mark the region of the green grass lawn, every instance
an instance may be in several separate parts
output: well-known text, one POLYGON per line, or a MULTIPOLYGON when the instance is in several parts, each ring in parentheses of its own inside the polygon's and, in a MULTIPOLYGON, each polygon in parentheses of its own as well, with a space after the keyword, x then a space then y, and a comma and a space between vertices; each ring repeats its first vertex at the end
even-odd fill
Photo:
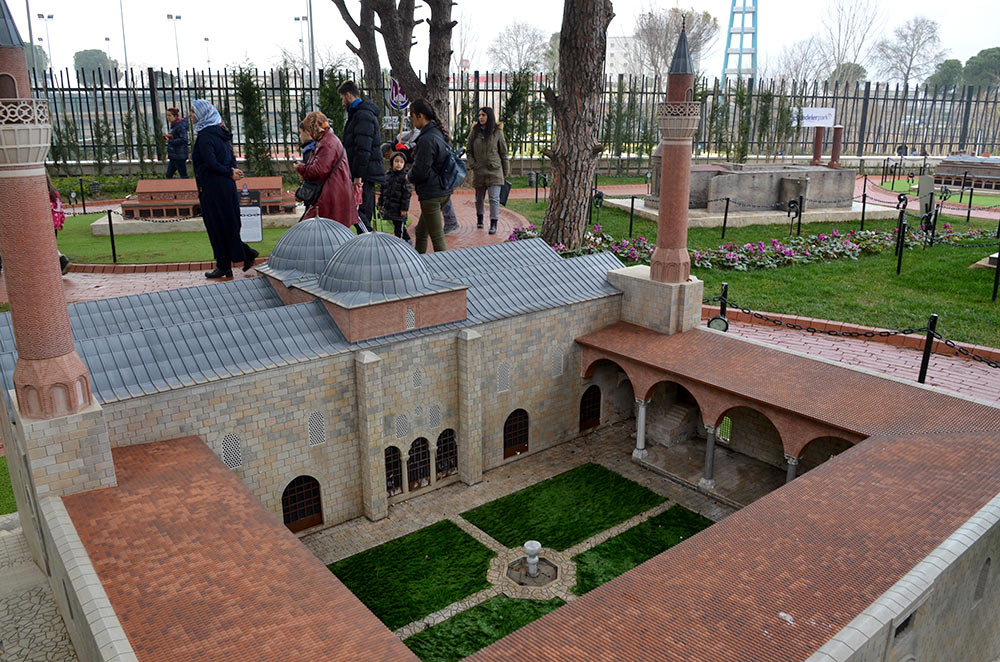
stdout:
MULTIPOLYGON (((642 176, 627 176, 620 177, 614 176, 598 176, 598 186, 647 184, 646 178, 642 176)), ((530 188, 528 182, 528 177, 526 176, 513 176, 506 179, 512 183, 512 188, 530 188)))
MULTIPOLYGON (((917 189, 913 188, 916 184, 916 179, 912 185, 905 179, 898 179, 894 181, 887 179, 882 187, 895 192, 904 192, 916 195, 917 189)), ((987 206, 1000 205, 1000 195, 981 192, 977 190, 973 195, 973 206, 987 206)), ((952 195, 947 201, 952 204, 968 204, 968 189, 961 201, 959 200, 960 186, 949 186, 948 188, 952 191, 952 195)), ((872 177, 869 177, 869 183, 877 183, 880 179, 876 180, 872 177)))
MULTIPOLYGON (((134 235, 116 235, 116 246, 119 263, 128 264, 210 261, 214 259, 206 232, 183 232, 177 233, 134 235)), ((110 237, 96 237, 91 234, 90 223, 105 214, 88 214, 67 218, 64 228, 58 235, 58 243, 61 251, 74 262, 112 264, 110 237)), ((263 256, 269 255, 275 244, 288 228, 264 228, 262 242, 251 244, 263 256)))
POLYGON ((395 630, 489 586, 486 577, 489 561, 495 554, 447 519, 408 535, 391 541, 330 565, 331 571, 389 628, 395 630))
MULTIPOLYGON (((896 276, 892 250, 877 256, 863 256, 856 260, 844 260, 744 272, 730 270, 693 268, 691 273, 705 282, 705 297, 718 296, 722 282, 729 282, 731 300, 754 310, 836 320, 877 327, 924 327, 931 313, 939 314, 938 331, 955 340, 996 347, 1000 346, 1000 305, 991 303, 993 270, 967 268, 993 251, 986 248, 957 248, 940 245, 928 250, 920 248, 904 252, 902 275, 896 276)), ((713 248, 730 241, 739 244, 788 237, 788 224, 728 228, 725 241, 721 240, 721 228, 690 228, 687 246, 692 249, 713 248)), ((604 230, 617 238, 628 236, 628 212, 604 208, 599 219, 604 230)), ((978 227, 992 237, 998 227, 996 221, 972 219, 967 225, 963 217, 942 216, 939 220, 939 231, 947 221, 959 232, 978 227)), ((511 201, 509 206, 539 226, 544 218, 544 204, 522 200, 511 201)), ((803 224, 803 234, 858 229, 859 221, 803 224)), ((654 222, 636 219, 634 234, 655 241, 656 229, 654 222)), ((888 230, 895 227, 895 220, 866 221, 866 229, 888 230)))
POLYGON ((577 567, 577 585, 573 590, 577 595, 581 595, 622 574, 704 529, 712 525, 712 521, 680 506, 674 506, 666 511, 574 557, 577 567))
POLYGON ((6 457, 0 457, 0 515, 15 512, 17 508, 15 501, 7 465, 6 457))
POLYGON ((561 606, 566 603, 559 599, 543 601, 517 600, 500 595, 454 616, 442 623, 407 638, 404 642, 423 662, 457 662, 561 606))
POLYGON ((539 540, 543 546, 562 551, 662 502, 664 497, 597 464, 589 463, 466 512, 462 516, 507 547, 521 545, 529 539, 539 540))

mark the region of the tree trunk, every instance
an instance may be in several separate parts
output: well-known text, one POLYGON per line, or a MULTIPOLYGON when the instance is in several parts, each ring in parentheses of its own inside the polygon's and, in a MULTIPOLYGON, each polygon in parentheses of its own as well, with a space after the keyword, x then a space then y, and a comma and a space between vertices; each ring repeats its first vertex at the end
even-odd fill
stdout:
POLYGON ((374 0, 374 8, 380 19, 382 35, 393 76, 410 99, 424 98, 430 103, 438 117, 440 127, 447 132, 450 121, 450 109, 448 101, 449 66, 451 56, 451 34, 456 22, 451 20, 453 0, 425 0, 431 11, 429 23, 428 68, 426 83, 421 80, 410 64, 413 28, 421 21, 414 21, 414 0, 399 0, 398 7, 396 0, 374 0))
POLYGON ((607 28, 614 15, 611 0, 565 0, 562 27, 560 35, 559 94, 547 87, 544 94, 554 113, 556 133, 553 149, 547 152, 552 164, 551 196, 547 208, 541 236, 550 245, 563 244, 569 248, 577 248, 582 244, 593 178, 602 148, 597 141, 600 120, 599 111, 600 94, 603 88, 603 68, 606 50, 607 28))
POLYGON ((380 87, 381 79, 381 64, 376 44, 374 16, 375 12, 375 0, 361 0, 360 20, 356 23, 348 10, 345 0, 333 0, 343 19, 358 41, 358 46, 346 42, 347 47, 361 60, 364 71, 364 85, 370 96, 374 96, 380 87))

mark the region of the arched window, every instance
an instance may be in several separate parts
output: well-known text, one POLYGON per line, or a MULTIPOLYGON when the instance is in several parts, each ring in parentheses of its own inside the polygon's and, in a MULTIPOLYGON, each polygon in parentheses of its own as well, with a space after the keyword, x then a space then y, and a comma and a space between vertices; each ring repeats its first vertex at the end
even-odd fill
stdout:
POLYGON ((282 495, 282 510, 284 524, 294 533, 321 524, 323 520, 319 481, 310 476, 303 475, 292 480, 285 489, 282 495))
POLYGON ((319 412, 312 412, 308 418, 308 431, 309 445, 312 446, 320 445, 326 442, 326 423, 324 415, 319 412))
POLYGON ((401 453, 397 447, 389 447, 385 449, 385 468, 386 488, 387 494, 389 497, 403 493, 403 487, 401 453))
POLYGON ((455 432, 451 429, 446 429, 438 436, 435 462, 436 470, 436 476, 438 480, 457 473, 457 446, 455 432))
POLYGON ((223 437, 222 444, 222 458, 227 467, 233 469, 242 467, 242 450, 240 437, 232 433, 228 433, 223 437))
POLYGON ((430 485, 430 464, 429 443, 427 439, 423 438, 418 438, 412 445, 409 452, 407 464, 407 476, 409 491, 414 491, 430 485))
POLYGON ((504 435, 503 439, 504 449, 503 455, 504 459, 512 457, 528 451, 529 447, 529 418, 527 412, 522 409, 517 409, 508 416, 504 426, 504 435))
POLYGON ((983 598, 985 593, 986 585, 988 581, 990 572, 991 559, 987 558, 981 568, 977 582, 974 595, 974 601, 977 602, 983 598))
POLYGON ((5 73, 0 75, 0 98, 11 99, 18 98, 18 93, 15 79, 10 75, 5 73))
POLYGON ((579 428, 581 432, 597 427, 600 423, 601 409, 601 392, 598 385, 592 384, 585 392, 581 399, 580 405, 579 422, 579 428))

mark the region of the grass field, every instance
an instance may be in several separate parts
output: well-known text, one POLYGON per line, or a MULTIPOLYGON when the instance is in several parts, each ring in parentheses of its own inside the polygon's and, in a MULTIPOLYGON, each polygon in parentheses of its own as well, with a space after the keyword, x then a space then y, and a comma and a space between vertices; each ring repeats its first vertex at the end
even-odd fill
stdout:
POLYGON ((7 465, 6 457, 0 457, 0 515, 17 511, 16 505, 7 465))
POLYGON ((466 512, 461 516, 508 547, 514 547, 532 539, 540 541, 543 546, 558 550, 563 550, 663 502, 664 498, 642 486, 597 464, 586 464, 466 512))
POLYGON ((457 662, 561 606, 565 603, 559 599, 543 601, 517 600, 501 595, 454 616, 446 621, 407 638, 404 642, 423 662, 457 662))
POLYGON ((331 571, 389 628, 395 630, 489 586, 485 572, 494 553, 447 519, 410 534, 391 541, 330 565, 331 571))
MULTIPOLYGON (((904 192, 916 195, 917 191, 915 184, 911 184, 905 179, 898 179, 894 181, 887 179, 882 188, 896 192, 904 192)), ((973 206, 987 206, 1000 205, 1000 194, 981 192, 977 190, 973 192, 973 206)), ((967 204, 969 192, 967 188, 964 196, 960 201, 959 196, 961 186, 948 186, 952 193, 947 202, 953 204, 967 204)), ((880 181, 869 176, 869 183, 880 181)))

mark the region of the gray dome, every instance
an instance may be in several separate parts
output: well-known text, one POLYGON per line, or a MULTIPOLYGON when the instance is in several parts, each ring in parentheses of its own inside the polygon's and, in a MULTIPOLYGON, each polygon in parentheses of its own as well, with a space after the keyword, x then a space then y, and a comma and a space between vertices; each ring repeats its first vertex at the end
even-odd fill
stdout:
POLYGON ((357 236, 342 245, 333 256, 320 276, 318 286, 325 291, 336 294, 365 292, 375 295, 374 299, 383 299, 412 296, 433 291, 437 289, 426 266, 414 249, 407 243, 391 234, 380 232, 372 232, 357 236))
POLYGON ((323 271, 330 259, 343 244, 356 236, 352 231, 340 223, 326 218, 313 218, 298 223, 290 228, 279 240, 272 251, 266 266, 274 275, 282 278, 317 275, 323 271))

